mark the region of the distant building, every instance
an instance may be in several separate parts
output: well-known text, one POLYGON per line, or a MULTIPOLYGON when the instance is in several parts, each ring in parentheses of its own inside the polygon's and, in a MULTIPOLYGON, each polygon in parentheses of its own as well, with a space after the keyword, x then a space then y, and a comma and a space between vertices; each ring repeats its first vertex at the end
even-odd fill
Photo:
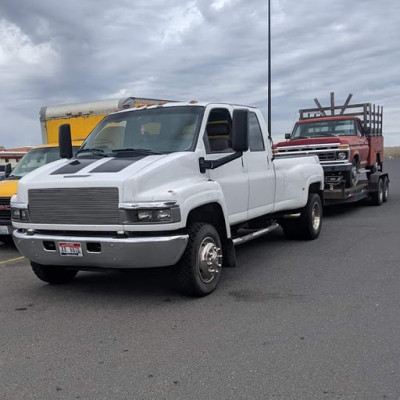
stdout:
POLYGON ((7 149, 2 146, 0 146, 0 170, 3 170, 5 165, 11 162, 11 166, 14 167, 19 161, 27 152, 33 148, 33 146, 28 146, 15 148, 11 148, 7 149))

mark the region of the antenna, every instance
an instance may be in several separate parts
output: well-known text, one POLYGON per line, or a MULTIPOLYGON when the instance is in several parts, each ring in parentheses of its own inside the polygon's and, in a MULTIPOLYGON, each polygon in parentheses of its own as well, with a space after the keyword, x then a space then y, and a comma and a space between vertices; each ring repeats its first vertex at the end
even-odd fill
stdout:
POLYGON ((268 136, 270 140, 272 140, 271 131, 271 3, 270 5, 271 0, 268 0, 268 117, 267 115, 268 120, 267 125, 268 123, 268 136))

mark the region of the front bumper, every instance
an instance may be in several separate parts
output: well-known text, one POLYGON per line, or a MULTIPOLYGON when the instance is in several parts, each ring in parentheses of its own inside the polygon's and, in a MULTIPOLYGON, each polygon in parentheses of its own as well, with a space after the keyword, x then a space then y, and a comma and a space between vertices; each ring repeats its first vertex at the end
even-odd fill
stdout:
POLYGON ((353 165, 352 163, 348 162, 344 163, 330 164, 321 163, 322 166, 325 173, 332 172, 347 172, 351 170, 353 165))
POLYGON ((12 233, 16 246, 22 255, 34 262, 45 265, 73 267, 77 269, 94 268, 117 269, 126 269, 156 267, 160 267, 174 265, 180 258, 185 250, 189 235, 181 235, 142 237, 130 237, 122 238, 71 236, 40 234, 29 234, 16 230, 12 233), (62 255, 58 244, 61 242, 80 243, 82 251, 82 256, 62 255))

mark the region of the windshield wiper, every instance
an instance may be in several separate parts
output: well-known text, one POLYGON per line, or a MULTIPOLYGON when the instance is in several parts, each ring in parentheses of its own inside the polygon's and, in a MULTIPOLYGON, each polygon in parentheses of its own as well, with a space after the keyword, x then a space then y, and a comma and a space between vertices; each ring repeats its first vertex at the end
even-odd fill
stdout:
POLYGON ((116 149, 112 150, 112 153, 135 153, 153 155, 158 155, 162 154, 162 153, 147 149, 139 148, 119 148, 121 149, 116 149))
POLYGON ((76 155, 80 154, 84 152, 89 152, 93 154, 94 155, 102 156, 104 157, 108 157, 108 156, 103 149, 93 148, 86 148, 79 150, 76 154, 76 155))

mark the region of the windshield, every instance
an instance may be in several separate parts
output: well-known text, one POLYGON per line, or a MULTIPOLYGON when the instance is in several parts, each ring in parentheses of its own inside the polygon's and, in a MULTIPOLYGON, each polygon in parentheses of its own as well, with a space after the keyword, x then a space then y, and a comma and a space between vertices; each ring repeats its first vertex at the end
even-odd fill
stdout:
POLYGON ((309 138, 313 137, 336 136, 349 136, 356 135, 355 125, 354 120, 333 120, 329 121, 319 121, 297 124, 291 138, 309 138))
POLYGON ((130 156, 135 153, 146 154, 157 154, 193 150, 200 125, 204 108, 197 106, 178 106, 167 108, 150 108, 119 113, 108 116, 93 130, 78 153, 78 157, 82 155, 106 156, 130 156))
MULTIPOLYGON (((20 178, 31 172, 36 169, 44 165, 57 160, 60 159, 59 151, 59 147, 45 147, 31 150, 20 160, 13 170, 9 178, 13 179, 20 178)), ((73 146, 73 152, 75 153, 79 147, 73 146)))

